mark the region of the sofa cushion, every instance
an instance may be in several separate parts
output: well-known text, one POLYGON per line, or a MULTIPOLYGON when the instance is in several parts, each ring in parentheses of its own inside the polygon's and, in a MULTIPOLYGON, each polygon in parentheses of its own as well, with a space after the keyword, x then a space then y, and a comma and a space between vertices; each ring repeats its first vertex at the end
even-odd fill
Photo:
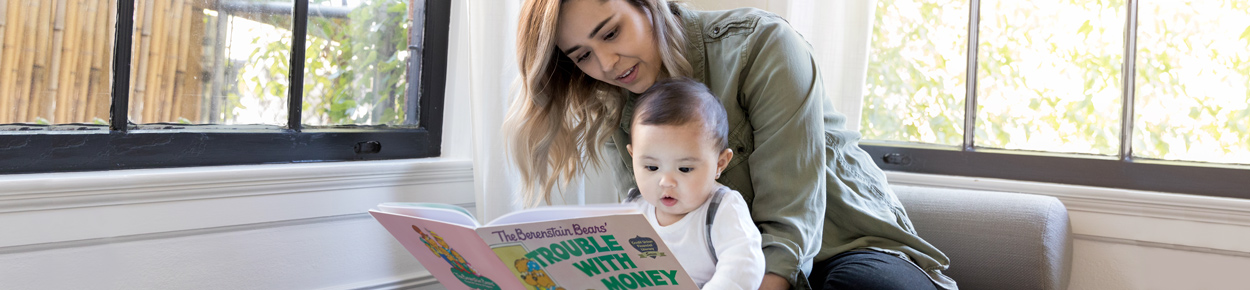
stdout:
POLYGON ((1067 210, 1059 200, 1053 197, 1027 194, 895 185, 893 189, 904 206, 919 235, 945 253, 951 259, 951 266, 945 273, 956 280, 961 289, 1066 289, 1069 279, 1072 243, 1067 210))

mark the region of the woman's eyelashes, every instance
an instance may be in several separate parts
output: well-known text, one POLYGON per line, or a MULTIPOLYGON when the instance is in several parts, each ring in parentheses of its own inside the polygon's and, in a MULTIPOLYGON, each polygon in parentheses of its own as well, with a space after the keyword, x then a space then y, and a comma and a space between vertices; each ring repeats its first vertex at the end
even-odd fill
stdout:
POLYGON ((605 33, 604 39, 605 41, 609 41, 615 39, 617 35, 618 30, 614 28, 606 34, 605 33))
MULTIPOLYGON (((618 35, 618 29, 614 28, 604 35, 604 40, 607 41, 614 40, 618 35)), ((590 57, 590 52, 586 51, 576 57, 575 62, 580 64, 584 60, 590 57)))

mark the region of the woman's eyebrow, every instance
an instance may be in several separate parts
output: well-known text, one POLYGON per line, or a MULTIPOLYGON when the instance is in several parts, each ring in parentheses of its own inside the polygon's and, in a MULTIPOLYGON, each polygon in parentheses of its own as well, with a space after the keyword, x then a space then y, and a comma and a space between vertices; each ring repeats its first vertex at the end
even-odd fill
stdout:
POLYGON ((576 45, 565 51, 564 52, 565 55, 569 55, 576 51, 582 47, 581 45, 576 45))
MULTIPOLYGON (((594 38, 598 33, 609 21, 617 16, 616 14, 613 14, 596 25, 596 26, 591 32, 587 38, 594 38)), ((567 55, 571 54, 576 51, 583 47, 580 45, 576 45, 562 52, 567 55)))
POLYGON ((588 36, 588 38, 594 38, 594 36, 598 34, 598 33, 605 25, 611 19, 616 17, 616 14, 613 14, 596 25, 596 26, 588 36))

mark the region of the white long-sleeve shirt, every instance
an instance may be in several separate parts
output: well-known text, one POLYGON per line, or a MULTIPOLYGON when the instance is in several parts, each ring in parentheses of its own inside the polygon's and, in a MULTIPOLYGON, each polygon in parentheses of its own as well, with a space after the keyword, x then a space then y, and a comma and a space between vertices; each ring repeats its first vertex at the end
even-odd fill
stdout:
POLYGON ((751 219, 746 203, 737 191, 728 190, 722 199, 711 227, 711 237, 718 261, 714 262, 707 248, 707 231, 705 223, 711 197, 697 209, 687 214, 680 220, 667 226, 661 226, 656 222, 655 207, 640 198, 636 202, 642 207, 647 219, 682 266, 701 289, 758 289, 765 273, 765 261, 761 247, 761 235, 751 219))

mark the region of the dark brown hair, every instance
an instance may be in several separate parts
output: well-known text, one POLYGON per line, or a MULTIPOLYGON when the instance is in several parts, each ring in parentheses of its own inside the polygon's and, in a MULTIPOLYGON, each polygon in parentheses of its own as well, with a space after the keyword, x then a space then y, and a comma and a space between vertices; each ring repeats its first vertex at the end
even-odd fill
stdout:
POLYGON ((715 97, 705 85, 687 77, 678 77, 659 80, 639 97, 636 103, 632 123, 644 125, 667 125, 678 126, 687 124, 694 121, 700 121, 710 137, 716 141, 716 145, 722 150, 728 148, 727 133, 727 114, 720 100, 715 97))

